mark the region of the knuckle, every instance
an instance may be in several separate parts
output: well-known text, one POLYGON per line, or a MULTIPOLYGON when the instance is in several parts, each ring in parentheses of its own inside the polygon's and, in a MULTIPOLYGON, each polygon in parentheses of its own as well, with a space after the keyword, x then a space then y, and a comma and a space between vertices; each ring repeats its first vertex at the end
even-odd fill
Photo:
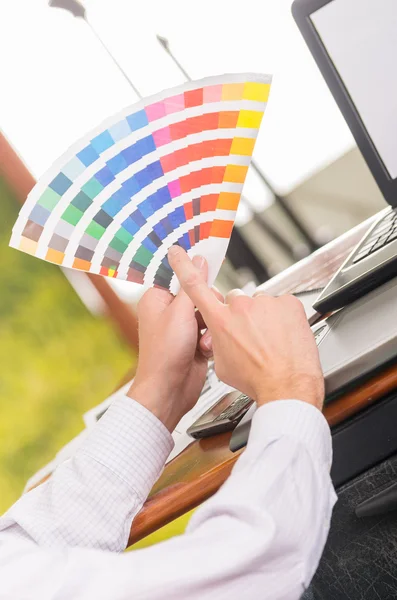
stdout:
POLYGON ((273 296, 262 293, 257 293, 252 297, 255 302, 265 304, 271 304, 275 302, 276 298, 273 296))
POLYGON ((284 304, 292 309, 301 310, 299 311, 303 310, 303 306, 301 301, 295 296, 291 294, 286 294, 288 295, 281 296, 280 299, 284 304))
POLYGON ((243 295, 243 293, 241 289, 236 288, 229 291, 226 296, 226 300, 228 303, 232 301, 232 299, 233 299, 239 296, 243 295))
POLYGON ((267 298, 271 297, 270 295, 263 291, 259 289, 258 289, 253 293, 252 298, 267 298))
POLYGON ((236 296, 231 299, 231 304, 232 308, 240 312, 248 312, 252 305, 252 300, 250 297, 244 296, 236 296))

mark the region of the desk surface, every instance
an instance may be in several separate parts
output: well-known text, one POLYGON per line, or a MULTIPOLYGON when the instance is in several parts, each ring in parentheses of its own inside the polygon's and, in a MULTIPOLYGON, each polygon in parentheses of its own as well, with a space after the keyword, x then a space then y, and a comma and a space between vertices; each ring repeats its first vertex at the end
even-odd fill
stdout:
MULTIPOLYGON (((128 544, 132 544, 195 507, 216 492, 228 476, 241 451, 236 453, 229 452, 230 432, 199 441, 195 441, 178 456, 167 465, 162 475, 154 487, 147 501, 133 523, 128 544)), ((352 248, 356 245, 374 219, 370 219, 290 268, 260 287, 272 294, 277 295, 324 287, 342 263, 352 248)), ((382 397, 397 386, 397 365, 384 371, 354 390, 336 400, 324 409, 324 413, 331 427, 338 424, 371 403, 382 397)))

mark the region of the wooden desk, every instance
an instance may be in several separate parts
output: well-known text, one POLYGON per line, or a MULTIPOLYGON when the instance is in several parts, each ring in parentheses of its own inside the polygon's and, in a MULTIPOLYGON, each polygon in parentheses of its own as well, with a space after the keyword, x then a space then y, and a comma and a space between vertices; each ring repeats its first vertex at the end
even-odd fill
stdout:
MULTIPOLYGON (((230 432, 199 441, 194 442, 172 461, 168 464, 141 511, 135 519, 132 526, 129 543, 132 544, 166 524, 197 506, 216 492, 228 476, 241 451, 235 454, 229 451, 230 432)), ((274 278, 260 287, 272 294, 277 295, 322 287, 327 283, 368 228, 373 219, 370 219, 336 240, 274 278)), ((397 365, 389 368, 356 389, 337 399, 324 409, 324 413, 330 425, 334 426, 385 395, 397 386, 397 365)))

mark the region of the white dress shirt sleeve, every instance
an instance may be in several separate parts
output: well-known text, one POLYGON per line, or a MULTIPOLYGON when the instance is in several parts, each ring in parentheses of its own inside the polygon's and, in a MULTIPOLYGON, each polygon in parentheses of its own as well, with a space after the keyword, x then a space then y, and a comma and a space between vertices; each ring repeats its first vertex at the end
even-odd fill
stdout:
POLYGON ((151 489, 163 470, 165 462, 173 447, 173 440, 165 426, 146 408, 126 396, 122 396, 112 404, 74 456, 58 467, 49 480, 21 497, 0 521, 0 532, 12 530, 16 535, 27 537, 40 546, 68 547, 73 546, 104 549, 118 552, 124 550, 127 543, 132 520, 144 503, 151 489))
POLYGON ((124 398, 115 403, 102 418, 96 429, 72 459, 60 467, 50 481, 21 498, 0 521, 0 544, 1 598, 30 600, 122 600, 126 599, 152 600, 171 598, 175 600, 241 600, 297 600, 313 576, 327 537, 332 509, 336 499, 329 474, 331 462, 331 439, 328 425, 318 409, 299 401, 279 401, 262 406, 254 416, 248 445, 223 487, 194 514, 186 534, 153 547, 120 555, 108 551, 121 550, 125 545, 131 523, 159 474, 172 447, 172 437, 154 416, 132 400, 124 398))

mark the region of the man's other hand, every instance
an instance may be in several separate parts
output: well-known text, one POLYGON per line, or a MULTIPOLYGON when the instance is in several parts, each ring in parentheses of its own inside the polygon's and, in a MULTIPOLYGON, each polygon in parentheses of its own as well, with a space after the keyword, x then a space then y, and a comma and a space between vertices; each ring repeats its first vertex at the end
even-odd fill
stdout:
MULTIPOLYGON (((144 294, 138 305, 139 335, 139 358, 136 376, 128 394, 132 398, 150 410, 172 431, 183 416, 195 405, 205 382, 209 355, 206 334, 202 337, 200 331, 206 327, 200 314, 195 311, 194 303, 182 289, 175 297, 164 289, 152 288, 144 294)), ((196 257, 192 264, 205 283, 207 279, 207 264, 204 258, 196 257)), ((224 300, 219 292, 213 290, 208 291, 220 300, 224 300)))
POLYGON ((317 348, 313 334, 310 328, 301 302, 293 296, 274 297, 259 295, 251 298, 241 294, 230 294, 225 303, 221 303, 210 290, 203 275, 181 247, 173 246, 168 253, 169 261, 178 278, 182 288, 201 313, 208 327, 207 340, 211 334, 216 373, 221 380, 252 397, 260 405, 273 400, 284 399, 297 399, 310 403, 321 410, 324 398, 324 382, 317 348))

